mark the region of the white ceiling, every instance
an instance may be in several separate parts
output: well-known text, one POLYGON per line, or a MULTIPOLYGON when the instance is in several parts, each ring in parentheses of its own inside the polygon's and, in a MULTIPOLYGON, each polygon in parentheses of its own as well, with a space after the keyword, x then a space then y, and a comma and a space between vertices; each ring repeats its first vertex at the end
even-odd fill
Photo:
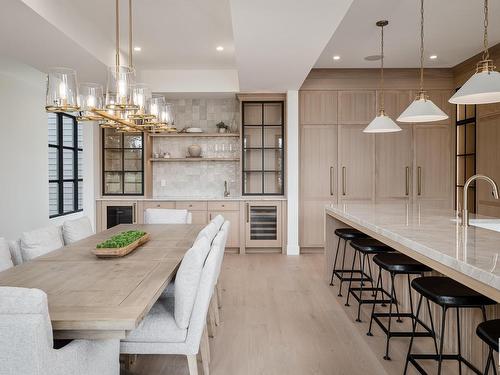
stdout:
MULTIPOLYGON (((364 56, 380 54, 380 30, 375 24, 377 20, 388 19, 390 24, 384 29, 385 47, 385 66, 390 67, 419 67, 420 25, 420 0, 354 0, 353 4, 316 63, 316 68, 354 68, 379 67, 380 61, 364 61, 364 56), (342 58, 337 61, 332 60, 334 55, 338 55, 342 58)), ((483 36, 483 0, 425 0, 425 34, 426 66, 435 67, 452 67, 481 51, 483 36), (434 60, 427 59, 432 54, 438 55, 438 59, 434 60)), ((489 1, 490 12, 489 34, 490 46, 500 42, 500 1, 489 1)))
MULTIPOLYGON (((235 68, 235 61, 229 2, 229 0, 133 0, 133 45, 142 47, 142 52, 134 52, 134 62, 138 69, 220 69, 235 68), (224 46, 224 51, 220 52, 216 51, 216 46, 224 46)), ((79 10, 81 14, 89 18, 105 37, 115 40, 115 0, 64 0, 79 10)), ((120 0, 121 50, 128 54, 128 1, 120 0)))
MULTIPOLYGON (((417 67, 419 62, 419 0, 134 0, 134 46, 140 46, 143 51, 134 53, 134 63, 140 76, 159 92, 228 92, 245 91, 282 92, 299 88, 312 67, 331 68, 379 67, 379 62, 366 62, 363 57, 379 53, 379 29, 374 25, 378 19, 388 19, 390 23, 386 30, 386 67, 417 67), (332 55, 341 55, 340 61, 332 61, 332 55), (225 47, 223 52, 215 51, 218 45, 225 47)), ((106 66, 114 63, 114 0, 8 0, 3 2, 0 17, 0 47, 3 55, 14 57, 43 71, 52 66, 69 66, 77 69, 80 81, 104 82, 106 66)), ((426 66, 451 67, 482 50, 482 0, 426 0, 426 56, 437 54, 438 60, 426 60, 426 66)), ((496 22, 500 12, 500 1, 490 1, 490 45, 500 42, 500 23, 496 22)), ((121 46, 124 60, 127 54, 128 18, 128 0, 121 0, 121 46)))

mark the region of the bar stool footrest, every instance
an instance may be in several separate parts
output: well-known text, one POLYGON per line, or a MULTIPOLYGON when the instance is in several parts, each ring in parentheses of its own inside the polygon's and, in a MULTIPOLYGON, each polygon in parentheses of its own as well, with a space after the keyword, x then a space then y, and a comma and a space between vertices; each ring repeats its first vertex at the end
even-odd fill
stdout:
POLYGON ((389 318, 389 317, 397 319, 398 318, 412 318, 412 324, 415 317, 411 312, 405 313, 379 313, 372 314, 373 319, 379 326, 382 331, 389 337, 412 337, 410 336, 418 337, 433 337, 434 335, 431 329, 424 322, 417 318, 417 324, 425 329, 425 332, 417 332, 413 333, 413 331, 400 331, 390 332, 384 324, 379 318, 389 318))
POLYGON ((374 287, 362 287, 364 288, 359 287, 353 288, 351 287, 348 291, 358 303, 363 304, 387 304, 391 302, 391 297, 389 293, 383 289, 374 287), (372 294, 376 292, 381 292, 382 296, 386 295, 389 299, 373 299, 373 297, 367 299, 363 299, 355 292, 359 292, 357 291, 367 292, 367 296, 372 294))
POLYGON ((342 282, 352 281, 359 282, 363 281, 364 282, 370 282, 371 280, 370 276, 365 273, 364 272, 362 276, 361 274, 361 270, 338 270, 334 271, 334 273, 335 278, 336 277, 342 282), (352 277, 350 276, 351 272, 354 276, 356 274, 360 274, 360 276, 356 277, 352 277), (343 274, 349 274, 349 276, 344 276, 343 274))
MULTIPOLYGON (((408 357, 409 362, 413 364, 413 365, 417 370, 420 374, 428 374, 420 365, 416 360, 430 360, 439 361, 439 355, 433 354, 409 354, 408 357)), ((478 369, 471 363, 462 356, 457 354, 443 354, 441 357, 443 361, 448 360, 453 360, 458 361, 464 364, 471 370, 475 373, 479 375, 483 375, 482 371, 478 369)))

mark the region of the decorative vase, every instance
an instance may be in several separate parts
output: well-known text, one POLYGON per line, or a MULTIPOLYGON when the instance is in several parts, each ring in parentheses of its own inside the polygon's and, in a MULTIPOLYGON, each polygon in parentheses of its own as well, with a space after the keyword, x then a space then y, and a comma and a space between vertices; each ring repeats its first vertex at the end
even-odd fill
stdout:
POLYGON ((226 133, 226 128, 218 128, 218 132, 221 133, 226 133))
POLYGON ((190 145, 188 148, 188 153, 189 157, 194 157, 196 158, 201 156, 201 148, 199 145, 195 144, 196 145, 190 145))

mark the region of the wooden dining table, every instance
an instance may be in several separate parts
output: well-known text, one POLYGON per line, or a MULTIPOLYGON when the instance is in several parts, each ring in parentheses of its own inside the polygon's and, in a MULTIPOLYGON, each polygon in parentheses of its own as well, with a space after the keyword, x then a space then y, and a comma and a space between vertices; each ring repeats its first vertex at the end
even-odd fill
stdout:
POLYGON ((47 293, 50 318, 55 338, 64 339, 90 339, 125 338, 128 331, 135 329, 173 278, 184 255, 191 246, 203 225, 179 224, 172 225, 122 224, 89 237, 2 272, 0 272, 0 286, 8 286, 41 289, 47 293), (150 240, 126 256, 119 258, 97 258, 92 252, 96 245, 113 235, 126 230, 141 230, 150 234, 150 240))

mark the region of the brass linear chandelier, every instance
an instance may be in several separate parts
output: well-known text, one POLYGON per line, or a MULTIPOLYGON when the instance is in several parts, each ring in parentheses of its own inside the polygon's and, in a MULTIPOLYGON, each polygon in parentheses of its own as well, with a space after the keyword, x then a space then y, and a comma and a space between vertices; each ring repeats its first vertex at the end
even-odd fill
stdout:
POLYGON ((94 83, 83 83, 78 86, 76 71, 70 68, 53 68, 49 70, 47 83, 46 104, 46 112, 62 112, 77 113, 77 121, 99 121, 101 128, 110 128, 122 132, 146 132, 150 133, 175 132, 173 110, 173 105, 166 102, 163 96, 153 96, 150 89, 146 84, 135 83, 135 69, 133 65, 132 30, 132 0, 128 0, 129 8, 129 56, 128 66, 120 65, 120 45, 119 0, 115 0, 116 31, 116 43, 115 66, 108 67, 106 90, 105 96, 102 85, 94 83))

